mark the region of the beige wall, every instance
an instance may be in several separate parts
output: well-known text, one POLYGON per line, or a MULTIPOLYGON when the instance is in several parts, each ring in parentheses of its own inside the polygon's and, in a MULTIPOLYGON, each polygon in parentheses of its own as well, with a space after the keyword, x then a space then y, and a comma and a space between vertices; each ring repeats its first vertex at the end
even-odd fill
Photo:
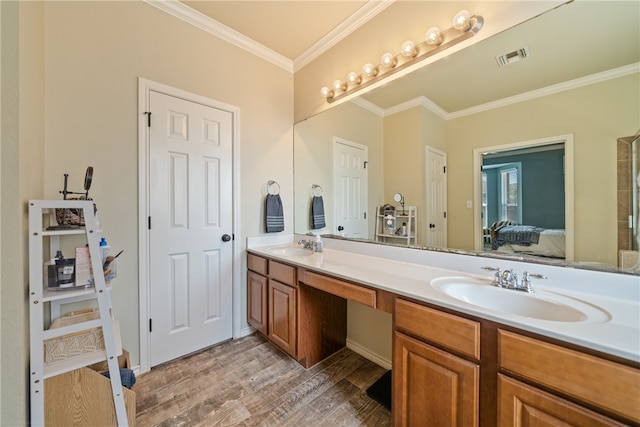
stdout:
POLYGON ((424 173, 426 165, 426 147, 430 146, 446 153, 447 147, 445 121, 423 106, 419 106, 385 117, 384 122, 384 200, 389 203, 396 204, 393 200, 393 195, 398 191, 405 197, 405 206, 417 206, 418 218, 418 234, 417 245, 426 245, 428 219, 425 214, 426 200, 426 178, 424 173))
MULTIPOLYGON (((563 3, 556 0, 534 1, 428 1, 397 1, 334 46, 318 58, 295 73, 295 82, 294 89, 295 121, 297 122, 334 106, 326 102, 320 95, 321 87, 328 86, 336 79, 344 80, 350 71, 360 72, 366 62, 377 64, 384 52, 398 53, 403 42, 407 40, 413 40, 417 43, 423 40, 426 30, 433 25, 444 29, 450 27, 453 16, 461 9, 466 9, 485 18, 485 23, 481 31, 473 38, 432 57, 417 66, 422 66, 484 39, 490 36, 563 3)), ((403 73, 399 73, 392 78, 400 77, 403 73)))
POLYGON ((617 266, 616 138, 633 135, 637 131, 640 108, 636 98, 628 95, 640 93, 640 76, 636 74, 485 112, 448 121, 447 128, 449 174, 448 179, 449 247, 473 249, 473 210, 466 208, 464 200, 473 200, 472 153, 474 148, 485 147, 568 134, 574 134, 575 168, 574 174, 575 188, 575 258, 581 261, 600 262, 617 266))
POLYGON ((43 55, 43 8, 41 3, 31 2, 2 2, 2 48, 1 52, 2 64, 2 128, 1 161, 2 183, 0 187, 2 215, 1 220, 0 262, 2 290, 1 359, 0 387, 2 394, 0 408, 0 425, 23 425, 26 418, 28 391, 28 309, 26 293, 27 273, 27 198, 41 196, 43 185, 43 55))
POLYGON ((94 177, 91 195, 97 203, 103 228, 112 250, 125 250, 119 264, 119 275, 113 294, 114 309, 123 326, 123 345, 130 350, 134 366, 139 363, 138 304, 138 219, 136 214, 138 203, 138 133, 137 94, 138 76, 230 104, 240 108, 239 150, 236 154, 241 160, 237 195, 242 199, 236 244, 244 246, 246 237, 263 234, 261 218, 264 185, 270 178, 279 182, 284 205, 286 230, 292 231, 292 76, 285 71, 142 2, 46 2, 46 94, 45 195, 55 198, 65 172, 70 174, 70 188, 81 186, 86 166, 94 166, 94 177))
MULTIPOLYGON (((137 92, 138 76, 233 105, 240 109, 238 148, 236 155, 240 160, 236 196, 241 198, 235 243, 244 248, 247 236, 263 235, 262 216, 263 185, 271 178, 281 183, 285 214, 285 232, 293 232, 293 171, 291 150, 293 113, 293 76, 285 71, 142 2, 2 2, 2 178, 0 198, 2 205, 2 264, 2 331, 1 374, 2 398, 1 425, 25 425, 28 396, 28 368, 27 257, 26 200, 33 198, 59 198, 64 173, 69 173, 69 189, 81 190, 85 169, 89 164, 96 169, 90 195, 98 204, 101 222, 112 249, 124 249, 113 294, 114 311, 122 326, 123 344, 130 352, 134 366, 139 363, 138 284, 138 171, 137 92)), ((239 319, 245 319, 245 304, 241 304, 239 319)), ((242 279, 241 290, 245 289, 244 274, 238 274, 242 279)), ((237 300, 246 301, 242 290, 237 300)))
MULTIPOLYGON (((296 201, 295 216, 296 220, 295 231, 302 234, 309 232, 310 199, 312 198, 311 185, 316 184, 322 186, 327 227, 319 231, 333 234, 337 233, 333 209, 333 138, 336 137, 368 147, 368 212, 375 212, 375 206, 382 203, 384 199, 383 166, 383 118, 352 103, 346 103, 324 113, 310 118, 296 125, 294 136, 294 165, 299 165, 295 170, 295 193, 296 201)), ((373 238, 375 231, 374 221, 369 221, 369 238, 373 238)))
POLYGON ((400 204, 395 202, 393 197, 395 193, 401 193, 404 197, 406 205, 417 206, 422 215, 423 174, 420 172, 423 170, 422 137, 423 132, 421 107, 416 107, 384 118, 384 184, 385 188, 384 201, 395 206, 400 204))

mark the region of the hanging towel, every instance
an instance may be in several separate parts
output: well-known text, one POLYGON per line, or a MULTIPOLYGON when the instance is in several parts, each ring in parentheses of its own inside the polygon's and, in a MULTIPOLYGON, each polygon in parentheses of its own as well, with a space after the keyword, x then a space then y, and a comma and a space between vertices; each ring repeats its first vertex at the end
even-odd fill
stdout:
POLYGON ((311 218, 311 229, 318 229, 326 227, 323 200, 322 196, 314 196, 312 201, 311 218))
POLYGON ((284 219, 282 203, 281 199, 279 194, 267 194, 266 199, 265 214, 265 218, 266 232, 279 232, 284 230, 284 219))

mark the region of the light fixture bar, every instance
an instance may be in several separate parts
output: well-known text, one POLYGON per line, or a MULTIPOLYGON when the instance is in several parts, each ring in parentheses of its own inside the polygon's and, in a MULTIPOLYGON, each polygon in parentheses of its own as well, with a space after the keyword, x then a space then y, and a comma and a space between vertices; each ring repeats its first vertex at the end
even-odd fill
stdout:
POLYGON ((415 56, 408 56, 402 52, 393 57, 393 65, 384 64, 382 63, 375 67, 375 72, 368 74, 364 73, 358 74, 356 78, 350 77, 346 83, 339 87, 332 85, 332 89, 325 87, 321 89, 322 97, 325 97, 327 102, 332 103, 369 86, 425 59, 445 50, 474 36, 482 27, 484 23, 483 17, 475 15, 468 18, 468 24, 462 28, 458 29, 453 26, 441 32, 435 44, 431 44, 427 40, 415 45, 415 56))

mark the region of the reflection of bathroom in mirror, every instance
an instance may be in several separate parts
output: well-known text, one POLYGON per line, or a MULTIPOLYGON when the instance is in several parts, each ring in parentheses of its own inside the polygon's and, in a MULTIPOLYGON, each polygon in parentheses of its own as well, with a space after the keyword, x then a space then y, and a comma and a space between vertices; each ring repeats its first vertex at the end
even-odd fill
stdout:
POLYGON ((406 215, 405 210, 404 198, 402 194, 400 193, 395 193, 394 196, 394 201, 400 204, 402 211, 401 215, 406 215))
POLYGON ((515 145, 473 150, 479 164, 474 186, 479 188, 480 198, 476 199, 474 216, 480 218, 481 226, 476 225, 475 230, 481 230, 481 235, 476 237, 476 249, 480 251, 530 255, 562 260, 571 260, 573 251, 572 229, 573 225, 572 207, 566 203, 572 199, 572 181, 565 182, 565 164, 573 165, 572 149, 565 150, 565 146, 573 144, 570 135, 541 141, 526 141, 515 145))
POLYGON ((619 138, 617 142, 617 156, 618 166, 617 170, 618 204, 618 247, 620 251, 620 266, 640 271, 640 261, 637 254, 640 248, 640 149, 640 130, 632 137, 619 138))
MULTIPOLYGON (((540 185, 534 196, 524 186, 521 190, 522 212, 513 214, 515 222, 548 230, 565 230, 565 254, 526 255, 526 259, 536 262, 618 271, 624 237, 630 242, 627 251, 637 264, 637 248, 628 225, 639 221, 628 217, 638 210, 638 200, 632 201, 631 170, 626 173, 630 213, 622 212, 618 177, 622 161, 631 168, 631 137, 640 127, 640 2, 599 2, 573 1, 477 43, 358 98, 333 107, 294 126, 295 233, 308 234, 308 189, 313 182, 333 190, 331 143, 336 136, 368 147, 367 178, 368 236, 374 236, 374 207, 386 204, 398 205, 393 196, 400 189, 403 197, 417 207, 418 247, 427 246, 428 226, 426 215, 432 194, 425 174, 428 148, 446 154, 446 220, 443 232, 449 249, 483 252, 487 256, 504 256, 502 251, 491 250, 491 225, 500 219, 487 209, 482 217, 481 172, 475 173, 474 150, 532 141, 551 141, 559 136, 569 138, 573 147, 565 145, 550 158, 536 163, 543 164, 543 173, 533 180, 550 179, 549 164, 562 162, 565 183, 574 187, 560 191, 560 184, 540 185), (526 46, 531 56, 499 68, 495 56, 526 46), (627 143, 629 160, 620 160, 616 147, 627 143), (600 28, 598 32, 584 28, 600 28)), ((333 195, 325 190, 326 234, 340 235, 333 213, 333 195)), ((524 183, 532 176, 528 160, 520 160, 521 171, 504 175, 524 183)), ((514 159, 501 159, 496 164, 519 163, 514 159)), ((500 167, 486 165, 487 172, 497 173, 500 167)), ((638 272, 629 267, 624 272, 638 272)))

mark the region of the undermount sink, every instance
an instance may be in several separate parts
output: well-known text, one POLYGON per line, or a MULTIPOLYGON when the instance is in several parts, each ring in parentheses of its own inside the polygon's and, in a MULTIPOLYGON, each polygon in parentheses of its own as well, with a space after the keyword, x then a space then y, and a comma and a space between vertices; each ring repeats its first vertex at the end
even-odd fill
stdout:
POLYGON ((525 292, 501 288, 492 285, 490 280, 485 280, 467 277, 448 277, 431 280, 431 286, 435 289, 462 302, 498 312, 505 313, 542 320, 560 322, 602 323, 610 319, 609 313, 584 301, 551 292, 539 292, 531 294, 525 292))
POLYGON ((288 256, 308 256, 313 254, 314 252, 311 250, 298 247, 290 246, 285 247, 277 247, 266 249, 271 253, 275 255, 288 256))

